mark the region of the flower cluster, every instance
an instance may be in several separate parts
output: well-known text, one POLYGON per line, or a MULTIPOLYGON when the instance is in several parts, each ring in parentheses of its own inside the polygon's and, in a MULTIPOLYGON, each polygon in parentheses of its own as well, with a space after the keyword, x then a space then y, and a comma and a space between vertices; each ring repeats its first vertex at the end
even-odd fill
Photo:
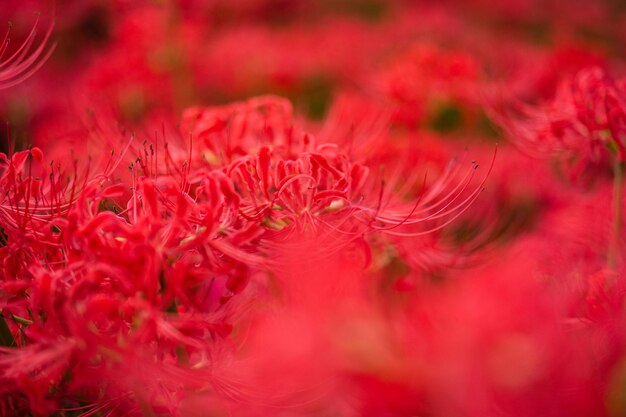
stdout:
POLYGON ((626 40, 624 9, 615 2, 601 1, 580 14, 584 2, 488 0, 429 2, 367 0, 313 1, 242 0, 237 2, 92 0, 59 2, 53 12, 45 2, 8 0, 0 18, 14 21, 0 48, 0 114, 8 126, 0 144, 0 416, 60 417, 341 416, 620 416, 626 414, 626 259, 623 188, 626 153, 626 61, 617 52, 626 40))

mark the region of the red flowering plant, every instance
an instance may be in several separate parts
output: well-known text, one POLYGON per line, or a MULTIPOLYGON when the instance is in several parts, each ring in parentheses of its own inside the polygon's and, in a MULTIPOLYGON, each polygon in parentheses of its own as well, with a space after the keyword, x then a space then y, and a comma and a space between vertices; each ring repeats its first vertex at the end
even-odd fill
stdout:
POLYGON ((591 164, 609 163, 613 160, 622 161, 624 157, 624 89, 622 81, 614 80, 600 68, 593 67, 578 72, 575 77, 560 84, 552 101, 540 107, 518 105, 517 109, 520 114, 519 118, 505 118, 503 122, 517 143, 526 151, 535 155, 555 155, 574 160, 573 172, 574 176, 591 164))
MULTIPOLYGON (((624 19, 614 4, 599 1, 590 20, 556 2, 490 0, 434 3, 397 1, 282 2, 255 0, 238 3, 179 1, 161 3, 94 0, 57 4, 58 23, 39 34, 40 19, 22 43, 0 46, 0 111, 9 124, 0 159, 0 416, 64 417, 94 416, 449 416, 623 415, 626 345, 624 326, 623 166, 626 129, 625 81, 606 74, 623 68, 614 31, 601 23, 612 15, 624 19), (544 158, 589 186, 575 186, 526 153, 544 158)), ((11 2, 9 14, 23 9, 11 2)))
POLYGON ((614 211, 613 215, 614 227, 613 240, 610 257, 612 264, 618 255, 621 233, 623 202, 624 141, 626 137, 626 98, 623 81, 613 79, 600 68, 594 67, 580 71, 573 79, 563 81, 556 92, 553 101, 538 107, 523 105, 515 106, 519 112, 517 117, 505 112, 499 119, 508 131, 513 141, 525 151, 536 156, 556 157, 565 162, 573 179, 578 178, 590 169, 595 169, 596 177, 612 167, 613 171, 614 193, 613 197, 614 211))
MULTIPOLYGON (((130 358, 138 369, 157 360, 161 372, 179 372, 190 367, 197 373, 214 364, 206 357, 221 345, 250 296, 238 297, 256 274, 284 269, 280 261, 286 245, 297 245, 301 238, 314 238, 325 250, 317 255, 321 261, 347 246, 361 247, 367 264, 370 255, 369 234, 394 234, 410 237, 428 233, 430 222, 449 222, 477 197, 480 187, 466 197, 459 196, 473 174, 458 185, 450 173, 426 187, 414 201, 404 202, 393 196, 395 190, 370 177, 368 167, 351 159, 336 143, 316 144, 314 138, 293 126, 290 103, 273 97, 263 97, 221 108, 193 109, 186 112, 185 125, 193 137, 185 154, 172 142, 158 152, 158 145, 146 142, 135 150, 131 142, 118 156, 113 151, 100 172, 79 172, 76 162, 68 183, 59 167, 45 168, 42 152, 36 147, 4 158, 3 180, 7 190, 2 227, 5 236, 3 276, 7 297, 3 311, 9 343, 20 348, 5 348, 4 373, 10 400, 19 391, 35 413, 80 403, 75 395, 99 407, 119 393, 119 382, 100 399, 88 395, 106 380, 114 381, 130 358), (15 366, 32 354, 42 359, 27 367, 15 366), (98 384, 93 387, 90 375, 98 371, 98 384), (137 363, 139 351, 150 360, 137 363), (121 163, 134 154, 128 167, 121 163), (117 173, 128 168, 130 175, 117 173), (42 388, 31 392, 30 385, 42 388)), ((138 384, 149 391, 129 401, 139 407, 172 407, 157 387, 132 379, 130 389, 138 384)))
POLYGON ((396 107, 394 119, 411 127, 429 124, 438 129, 444 130, 449 129, 462 122, 461 118, 475 119, 476 115, 471 113, 479 109, 473 102, 481 98, 476 90, 481 73, 480 68, 475 60, 470 56, 461 52, 442 50, 434 46, 427 45, 416 45, 375 79, 375 87, 391 101, 396 107))

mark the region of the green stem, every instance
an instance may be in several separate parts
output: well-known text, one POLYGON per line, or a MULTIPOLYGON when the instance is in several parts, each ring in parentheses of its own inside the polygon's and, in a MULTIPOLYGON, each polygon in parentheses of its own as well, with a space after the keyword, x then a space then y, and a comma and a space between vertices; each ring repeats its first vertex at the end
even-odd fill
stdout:
POLYGON ((12 333, 9 327, 4 318, 0 314, 0 346, 5 347, 10 347, 15 346, 15 341, 12 333))
POLYGON ((624 161, 616 160, 614 167, 613 196, 613 219, 611 240, 608 255, 608 265, 610 269, 615 269, 620 261, 620 244, 623 225, 623 196, 624 174, 624 161))
POLYGON ((33 321, 28 319, 23 318, 15 315, 12 315, 13 320, 18 323, 24 325, 28 325, 33 324, 33 321))

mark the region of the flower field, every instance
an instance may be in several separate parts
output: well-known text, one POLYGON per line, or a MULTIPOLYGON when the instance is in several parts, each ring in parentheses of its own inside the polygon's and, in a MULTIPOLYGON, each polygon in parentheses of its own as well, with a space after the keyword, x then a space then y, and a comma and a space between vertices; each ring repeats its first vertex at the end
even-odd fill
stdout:
POLYGON ((626 417, 626 4, 617 0, 119 0, 1 0, 0 5, 0 317, 0 417, 300 417, 626 417))

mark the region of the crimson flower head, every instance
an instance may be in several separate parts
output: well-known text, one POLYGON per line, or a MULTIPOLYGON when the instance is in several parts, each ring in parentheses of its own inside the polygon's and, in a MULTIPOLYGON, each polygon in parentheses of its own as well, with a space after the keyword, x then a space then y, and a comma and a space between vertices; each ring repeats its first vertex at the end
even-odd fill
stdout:
MULTIPOLYGON (((189 109, 185 114, 184 125, 200 142, 196 154, 201 155, 199 163, 218 168, 228 176, 239 196, 239 215, 249 222, 257 222, 267 229, 274 231, 289 230, 316 231, 321 227, 346 235, 359 236, 368 231, 409 237, 426 234, 430 228, 440 228, 464 210, 480 194, 481 186, 472 185, 476 164, 468 165, 466 176, 458 175, 461 168, 448 167, 440 178, 426 186, 421 186, 422 180, 415 177, 400 179, 399 173, 403 166, 397 166, 390 178, 385 178, 380 171, 374 172, 376 159, 367 160, 351 155, 343 137, 334 138, 324 135, 325 143, 318 143, 315 137, 304 132, 294 120, 289 102, 278 97, 264 96, 222 107, 189 109), (406 201, 401 194, 408 191, 413 200, 406 201), (421 189, 421 195, 411 194, 416 187, 421 189)), ((373 135, 374 140, 364 135, 355 139, 375 146, 374 142, 385 138, 378 129, 365 129, 364 133, 373 135)))
POLYGON ((603 164, 614 159, 620 162, 626 160, 626 80, 615 80, 599 67, 591 67, 578 72, 575 77, 562 81, 552 100, 536 106, 517 104, 512 112, 503 111, 498 118, 507 131, 515 144, 525 151, 532 155, 548 157, 554 156, 575 162, 575 172, 579 172, 589 165, 603 164))

